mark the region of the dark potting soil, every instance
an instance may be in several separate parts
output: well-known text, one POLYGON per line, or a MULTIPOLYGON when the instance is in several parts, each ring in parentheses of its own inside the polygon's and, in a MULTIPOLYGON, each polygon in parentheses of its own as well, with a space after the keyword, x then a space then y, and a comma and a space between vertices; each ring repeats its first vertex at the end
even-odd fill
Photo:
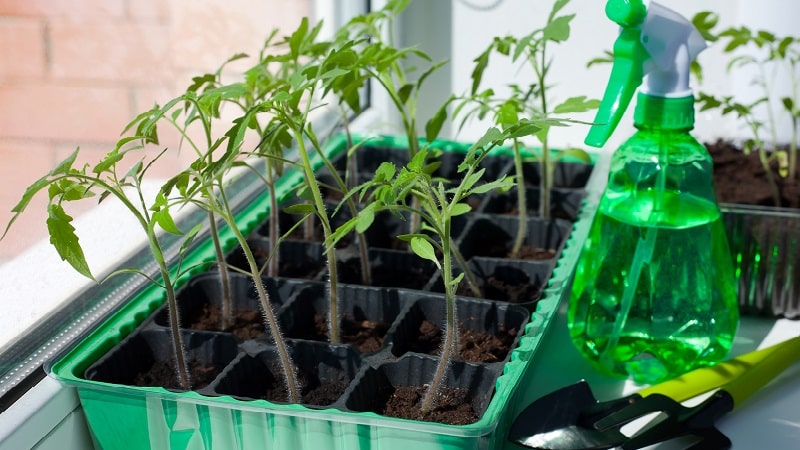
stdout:
MULTIPOLYGON (((459 355, 458 360, 469 362, 490 363, 501 361, 505 359, 517 334, 517 329, 503 330, 496 334, 490 334, 473 330, 460 326, 459 333, 459 355)), ((434 355, 438 355, 441 351, 442 329, 437 325, 425 319, 420 325, 419 334, 409 347, 409 351, 434 355)))
MULTIPOLYGON (((155 361, 152 366, 145 371, 137 374, 133 381, 132 385, 141 387, 150 386, 156 386, 178 390, 182 389, 177 376, 177 370, 173 361, 155 361)), ((195 390, 200 389, 206 386, 223 370, 224 366, 220 365, 206 364, 192 359, 189 363, 189 368, 191 388, 195 390)))
MULTIPOLYGON (((485 279, 484 285, 480 287, 482 293, 481 298, 497 301, 503 301, 516 304, 532 302, 536 300, 540 297, 540 287, 532 283, 508 283, 494 276, 490 276, 485 279)), ((457 295, 474 297, 474 293, 469 287, 468 283, 462 281, 457 288, 457 295)))
MULTIPOLYGON (((556 251, 553 249, 547 249, 529 245, 523 245, 520 249, 517 259, 530 260, 546 260, 553 259, 556 255, 556 251)), ((505 256, 511 258, 510 253, 505 256)))
POLYGON ((416 420, 421 420, 456 425, 463 425, 476 422, 478 418, 471 405, 471 400, 468 389, 442 387, 434 402, 434 407, 428 414, 420 415, 420 405, 428 387, 418 386, 398 386, 393 388, 387 388, 385 392, 376 394, 386 397, 385 406, 378 413, 386 416, 416 420))
POLYGON ((231 333, 241 340, 246 340, 259 338, 265 335, 265 326, 263 317, 260 311, 248 310, 234 310, 232 316, 232 324, 223 330, 221 329, 222 323, 222 310, 220 306, 211 304, 205 304, 202 310, 196 310, 196 314, 190 317, 185 325, 187 329, 210 331, 223 331, 231 333))
MULTIPOLYGON (((346 389, 349 383, 342 374, 338 380, 320 380, 314 376, 309 376, 301 373, 298 378, 300 389, 300 402, 304 404, 311 405, 325 406, 333 403, 339 399, 346 389)), ((278 378, 274 378, 262 391, 262 395, 258 396, 259 399, 278 402, 288 402, 289 397, 285 384, 278 378)), ((280 373, 280 368, 274 367, 274 373, 280 373)))
MULTIPOLYGON (((371 353, 377 351, 382 347, 385 336, 391 324, 383 322, 376 322, 368 320, 353 320, 346 316, 342 321, 340 330, 342 343, 353 345, 360 353, 371 353)), ((317 313, 314 318, 314 330, 307 330, 309 334, 302 338, 306 339, 320 341, 329 341, 327 319, 323 316, 317 313)))
POLYGON ((792 180, 780 177, 777 172, 777 162, 773 161, 771 167, 774 179, 780 194, 780 205, 776 205, 768 179, 766 171, 761 163, 757 152, 752 152, 748 155, 744 154, 739 147, 728 141, 720 140, 712 143, 705 143, 713 161, 713 177, 718 201, 724 203, 736 203, 763 206, 778 206, 796 208, 800 208, 800 173, 792 180))

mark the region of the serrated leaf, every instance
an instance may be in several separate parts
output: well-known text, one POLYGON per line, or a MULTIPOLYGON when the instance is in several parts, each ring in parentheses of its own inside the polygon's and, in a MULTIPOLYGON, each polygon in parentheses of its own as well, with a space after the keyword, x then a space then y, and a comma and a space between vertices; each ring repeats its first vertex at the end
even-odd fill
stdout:
POLYGON ((393 163, 384 161, 379 166, 375 171, 375 175, 373 179, 376 182, 381 182, 391 180, 394 176, 396 172, 396 167, 393 163))
POLYGON ((89 278, 95 280, 86 260, 78 238, 75 232, 75 228, 71 225, 72 217, 68 215, 60 205, 56 204, 50 204, 48 208, 48 217, 46 221, 48 231, 50 238, 50 242, 55 248, 62 260, 66 261, 79 273, 89 278))

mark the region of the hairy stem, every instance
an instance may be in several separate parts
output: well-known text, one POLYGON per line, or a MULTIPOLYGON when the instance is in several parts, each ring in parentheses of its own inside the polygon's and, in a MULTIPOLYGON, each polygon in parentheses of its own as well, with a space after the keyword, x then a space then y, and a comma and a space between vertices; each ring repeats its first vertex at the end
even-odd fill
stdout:
POLYGON ((272 179, 272 175, 269 175, 268 189, 270 194, 269 226, 268 235, 271 249, 267 266, 267 276, 276 278, 279 274, 279 253, 280 235, 279 212, 276 192, 274 183, 272 179))
POLYGON ((186 355, 181 334, 180 319, 176 295, 170 272, 165 261, 162 250, 153 227, 151 225, 147 230, 150 249, 157 262, 164 285, 164 289, 167 297, 168 314, 169 326, 172 339, 173 349, 176 365, 176 370, 179 384, 181 388, 187 390, 191 389, 191 381, 189 373, 186 355))
POLYGON ((444 382, 449 365, 458 350, 458 329, 455 298, 456 287, 453 282, 451 259, 450 218, 444 217, 442 244, 443 250, 442 263, 442 275, 445 287, 446 317, 446 323, 441 355, 432 380, 421 404, 421 411, 422 417, 430 412, 434 406, 436 397, 444 382))
POLYGON ((514 162, 517 183, 518 227, 516 237, 510 254, 510 258, 514 259, 518 258, 527 233, 527 208, 526 191, 524 179, 523 162, 518 140, 515 138, 513 142, 514 162))
POLYGON ((281 331, 279 323, 270 303, 269 296, 263 283, 263 279, 260 275, 258 265, 250 247, 247 243, 246 239, 236 227, 232 227, 236 238, 243 250, 262 309, 268 329, 273 339, 280 361, 284 376, 284 380, 287 388, 288 400, 291 403, 297 403, 300 398, 299 384, 297 378, 295 370, 295 366, 287 347, 281 331))
POLYGON ((220 278, 220 292, 222 300, 221 309, 222 309, 221 330, 227 330, 231 324, 232 318, 232 303, 230 285, 229 272, 228 268, 219 238, 219 233, 217 227, 215 214, 209 210, 208 215, 210 233, 216 254, 217 266, 220 278))
MULTIPOLYGON (((301 131, 295 130, 298 146, 302 161, 302 165, 307 182, 311 191, 314 205, 319 219, 323 227, 324 239, 327 242, 332 232, 331 226, 320 189, 306 148, 304 139, 301 131)), ((330 341, 335 344, 340 342, 339 329, 338 277, 335 253, 335 246, 326 247, 329 278, 329 316, 328 321, 329 327, 330 341)))

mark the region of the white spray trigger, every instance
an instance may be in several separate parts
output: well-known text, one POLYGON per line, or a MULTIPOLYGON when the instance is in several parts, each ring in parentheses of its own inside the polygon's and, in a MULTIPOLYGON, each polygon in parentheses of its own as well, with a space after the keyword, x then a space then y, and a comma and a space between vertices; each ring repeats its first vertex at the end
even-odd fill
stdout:
POLYGON ((689 75, 691 62, 707 47, 707 43, 691 22, 678 13, 655 2, 650 0, 647 10, 647 15, 641 27, 641 42, 649 54, 650 58, 645 69, 647 76, 642 88, 643 92, 654 95, 665 97, 680 97, 692 95, 692 91, 689 85, 689 75))

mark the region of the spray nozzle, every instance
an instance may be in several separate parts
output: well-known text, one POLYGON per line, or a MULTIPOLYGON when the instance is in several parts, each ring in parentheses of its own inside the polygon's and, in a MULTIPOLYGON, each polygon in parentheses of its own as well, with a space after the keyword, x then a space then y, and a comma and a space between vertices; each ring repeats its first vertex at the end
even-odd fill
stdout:
POLYGON ((614 61, 609 81, 592 127, 585 141, 587 145, 602 147, 613 132, 639 86, 646 80, 642 93, 653 97, 676 98, 692 97, 692 92, 689 86, 689 70, 691 63, 706 46, 705 41, 689 20, 677 13, 655 2, 642 0, 609 0, 606 5, 606 15, 621 26, 620 33, 613 46, 614 61))

